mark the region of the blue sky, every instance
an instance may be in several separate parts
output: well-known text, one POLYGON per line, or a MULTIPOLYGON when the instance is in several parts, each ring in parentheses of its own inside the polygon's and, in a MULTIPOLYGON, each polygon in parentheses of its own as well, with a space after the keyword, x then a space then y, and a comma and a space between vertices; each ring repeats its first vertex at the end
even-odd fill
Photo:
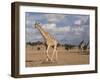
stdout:
POLYGON ((90 23, 89 15, 80 14, 82 15, 76 14, 63 14, 47 13, 42 13, 30 12, 26 12, 25 15, 25 23, 26 31, 25 29, 26 37, 26 42, 32 42, 43 41, 43 39, 40 33, 34 26, 35 22, 38 22, 36 21, 40 22, 40 25, 41 23, 43 29, 48 32, 56 38, 58 42, 63 44, 65 43, 69 44, 73 44, 77 45, 78 44, 83 40, 86 42, 90 41, 89 40, 89 21, 90 23))

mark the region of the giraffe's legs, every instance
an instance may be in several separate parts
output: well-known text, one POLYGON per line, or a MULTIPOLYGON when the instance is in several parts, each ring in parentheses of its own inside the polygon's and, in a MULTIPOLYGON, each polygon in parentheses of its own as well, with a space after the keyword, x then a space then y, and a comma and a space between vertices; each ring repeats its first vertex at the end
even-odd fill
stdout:
POLYGON ((83 48, 80 48, 80 53, 83 54, 83 48))
POLYGON ((56 61, 57 59, 57 53, 56 46, 54 46, 54 48, 53 53, 51 57, 51 61, 53 61, 54 54, 56 57, 56 61))
POLYGON ((83 53, 83 47, 82 49, 82 55, 83 53))
POLYGON ((57 49, 56 50, 56 62, 58 60, 58 56, 57 49))
POLYGON ((50 59, 48 51, 49 51, 50 46, 48 46, 46 52, 46 61, 49 61, 50 59))
POLYGON ((80 53, 81 55, 81 48, 79 48, 80 53))

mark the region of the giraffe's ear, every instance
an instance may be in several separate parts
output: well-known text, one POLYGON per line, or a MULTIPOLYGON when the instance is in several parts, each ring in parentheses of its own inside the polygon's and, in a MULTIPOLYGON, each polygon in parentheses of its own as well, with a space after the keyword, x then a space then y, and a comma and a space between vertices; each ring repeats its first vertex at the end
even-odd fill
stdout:
POLYGON ((39 22, 35 22, 35 29, 37 25, 41 25, 40 24, 39 22))

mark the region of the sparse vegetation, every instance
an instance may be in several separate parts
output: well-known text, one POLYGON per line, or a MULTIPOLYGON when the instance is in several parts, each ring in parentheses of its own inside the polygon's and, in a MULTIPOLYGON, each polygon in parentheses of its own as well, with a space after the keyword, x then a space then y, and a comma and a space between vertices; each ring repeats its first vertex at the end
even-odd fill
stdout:
POLYGON ((40 50, 42 48, 38 47, 37 46, 37 50, 40 50))
POLYGON ((27 42, 26 44, 31 46, 42 45, 43 43, 39 41, 35 42, 27 42))
MULTIPOLYGON (((71 48, 75 47, 75 45, 67 44, 61 44, 59 42, 57 46, 60 47, 60 46, 65 48, 66 50, 73 49, 71 48)), ((28 42, 25 44, 32 46, 43 45, 47 46, 42 42, 38 41, 36 42, 28 42)), ((37 50, 40 50, 42 48, 38 47, 37 50)), ((52 47, 53 49, 53 46, 52 47)))
MULTIPOLYGON (((38 41, 36 42, 27 42, 26 45, 27 48, 28 44, 33 50, 35 49, 39 51, 43 49, 46 49, 47 48, 45 43, 38 41)), ((66 50, 67 51, 74 49, 75 50, 74 48, 77 47, 78 50, 80 48, 78 47, 80 46, 69 44, 62 44, 58 43, 57 48, 57 49, 61 49, 62 48, 66 50)), ((90 51, 85 49, 88 49, 86 44, 84 47, 84 54, 85 52, 88 56, 89 52, 87 51, 90 51)), ((79 50, 77 52, 79 53, 80 51, 79 50)), ((52 48, 53 50, 53 45, 52 48)), ((73 52, 73 51, 72 50, 72 52, 73 52)))
POLYGON ((64 44, 65 49, 68 50, 73 48, 74 47, 76 46, 74 45, 68 44, 64 44))
MULTIPOLYGON (((41 41, 41 44, 37 42, 32 43, 34 42, 30 43, 25 44, 27 45, 26 50, 26 56, 27 54, 26 59, 26 67, 42 66, 50 66, 65 65, 69 65, 84 64, 89 64, 89 49, 85 50, 83 55, 77 54, 80 53, 78 46, 73 45, 69 44, 60 44, 57 46, 58 56, 58 62, 56 63, 51 63, 53 64, 49 63, 42 63, 45 61, 46 55, 47 54, 44 54, 46 50, 45 46, 46 48, 45 43, 44 45, 41 41), (72 50, 69 50, 70 49, 72 50)), ((51 47, 49 51, 49 55, 51 56, 53 52, 53 48, 51 47)))

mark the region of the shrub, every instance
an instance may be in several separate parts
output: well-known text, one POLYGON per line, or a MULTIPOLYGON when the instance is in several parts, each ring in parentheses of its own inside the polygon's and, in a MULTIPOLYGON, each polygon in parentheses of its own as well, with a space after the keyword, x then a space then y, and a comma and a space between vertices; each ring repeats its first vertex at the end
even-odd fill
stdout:
POLYGON ((40 47, 37 47, 37 50, 40 50, 40 47))

